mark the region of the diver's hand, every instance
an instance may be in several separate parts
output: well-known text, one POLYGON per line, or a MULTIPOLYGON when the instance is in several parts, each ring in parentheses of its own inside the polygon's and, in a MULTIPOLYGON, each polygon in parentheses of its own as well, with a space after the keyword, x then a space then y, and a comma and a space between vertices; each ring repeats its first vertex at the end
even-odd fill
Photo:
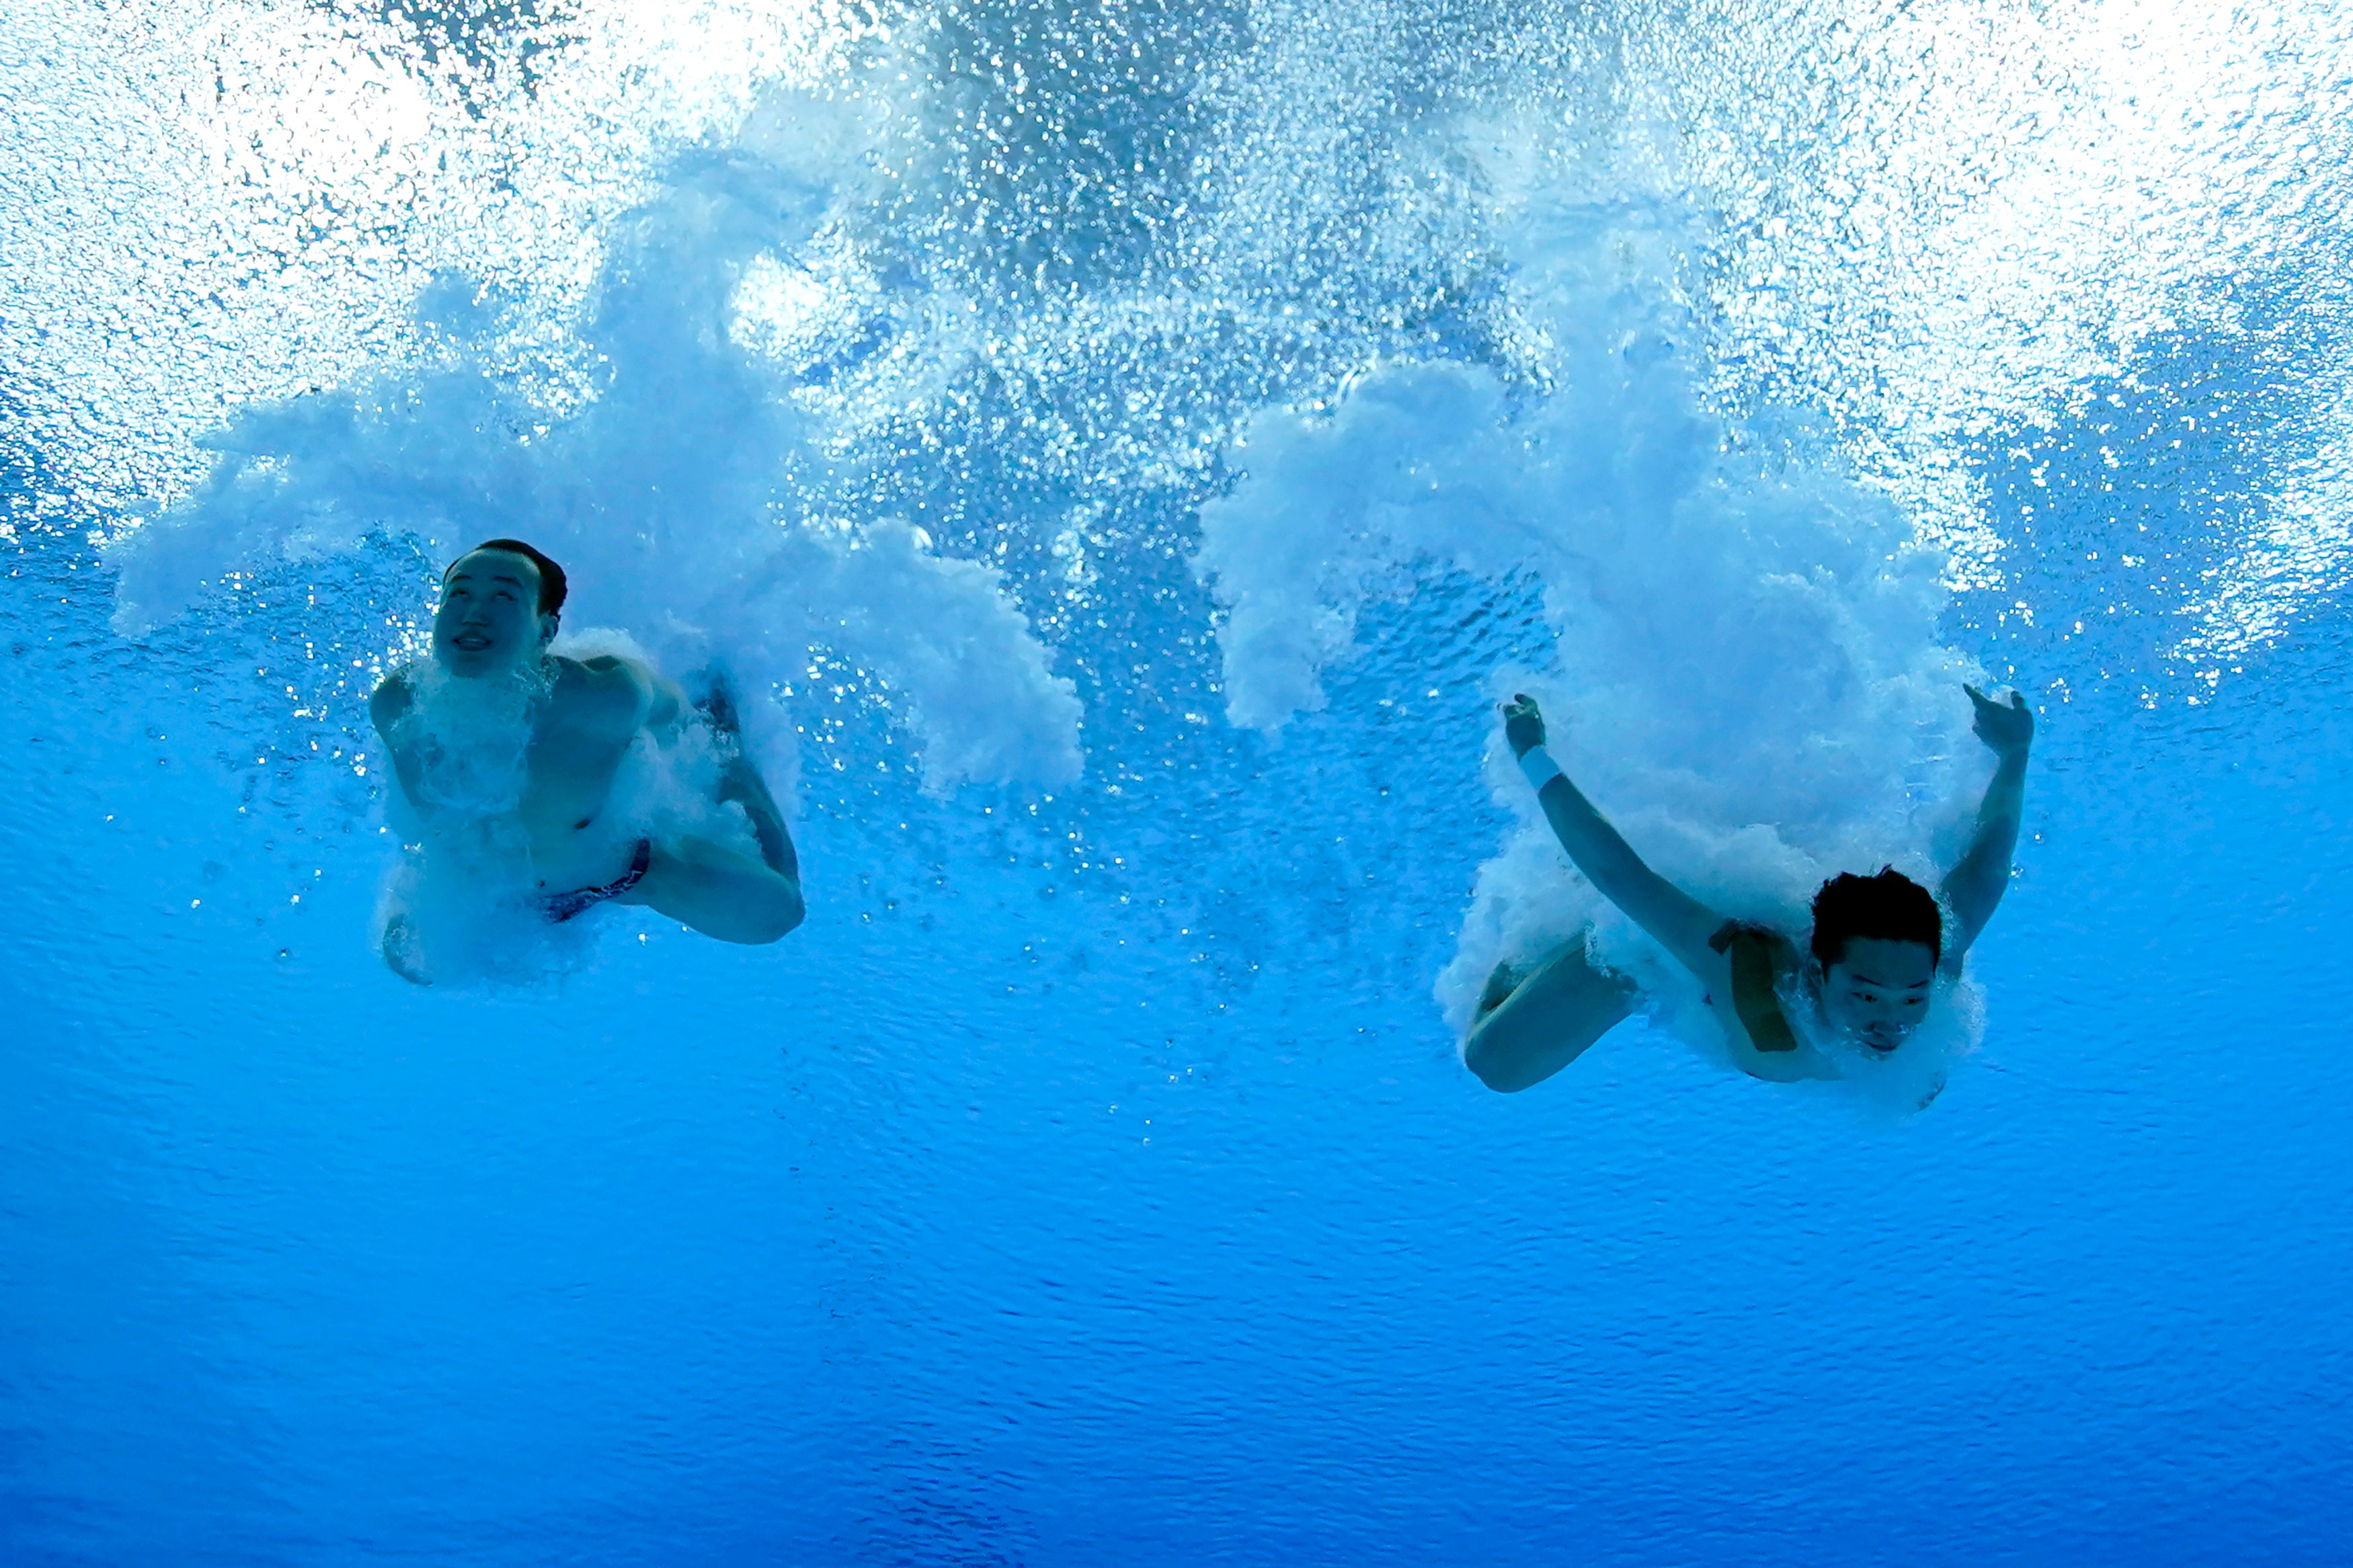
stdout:
POLYGON ((1501 708, 1505 719, 1505 737, 1515 759, 1546 743, 1547 731, 1535 700, 1525 694, 1515 694, 1514 700, 1501 708))
POLYGON ((382 955, 388 968, 400 977, 420 986, 429 986, 432 983, 428 973, 423 969, 418 950, 420 945, 414 927, 406 914, 395 914, 387 923, 381 945, 382 955))
POLYGON ((2022 694, 2013 689, 2010 701, 2007 706, 1989 698, 1972 685, 1964 685, 1975 709, 1974 732, 1997 756, 2004 759, 2025 754, 2033 738, 2034 720, 2026 705, 2022 694))

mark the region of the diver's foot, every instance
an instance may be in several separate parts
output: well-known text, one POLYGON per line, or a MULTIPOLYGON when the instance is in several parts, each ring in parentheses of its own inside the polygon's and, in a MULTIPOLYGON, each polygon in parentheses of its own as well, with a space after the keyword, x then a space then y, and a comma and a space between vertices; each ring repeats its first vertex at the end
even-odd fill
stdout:
POLYGON ((688 678, 690 688, 701 687, 703 694, 693 700, 694 709, 704 715, 715 733, 727 739, 740 741, 740 721, 730 679, 724 668, 715 661, 688 678))
POLYGON ((405 915, 396 915, 386 925, 381 947, 382 955, 387 966, 398 976, 415 984, 427 986, 433 984, 420 963, 418 950, 420 944, 415 928, 405 915))
POLYGON ((797 881, 797 864, 780 811, 759 774, 747 757, 738 754, 728 760, 722 769, 721 784, 713 798, 721 805, 733 803, 741 805, 750 822, 763 859, 772 870, 797 881))
POLYGON ((797 862, 779 808, 744 748, 732 681, 724 666, 715 660, 687 679, 688 689, 702 688, 703 694, 692 702, 721 742, 723 764, 714 800, 721 805, 734 803, 742 805, 753 827, 764 862, 774 871, 797 883, 797 862))

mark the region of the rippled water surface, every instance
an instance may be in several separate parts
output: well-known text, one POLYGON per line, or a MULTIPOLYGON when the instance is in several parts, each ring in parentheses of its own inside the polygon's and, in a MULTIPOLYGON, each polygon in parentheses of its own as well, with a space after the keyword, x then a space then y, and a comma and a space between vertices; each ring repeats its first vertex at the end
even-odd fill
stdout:
POLYGON ((2320 4, 2232 13, 2161 4, 1193 5, 0 4, 0 747, 9 965, 0 1068, 0 1548, 22 1563, 2329 1563, 2348 1538, 2346 1031, 2353 365, 2353 24, 2320 4), (617 909, 543 982, 409 988, 369 947, 393 847, 365 695, 421 642, 442 562, 492 534, 528 536, 570 569, 570 626, 624 628, 673 670, 724 659, 801 849, 811 917, 776 948, 734 950, 617 909), (1959 682, 2015 683, 2041 724, 2017 879, 1970 964, 1981 1027, 1929 1110, 1737 1078, 1671 1026, 1630 1024, 1533 1091, 1491 1095, 1455 1055, 1478 980, 1590 914, 1498 747, 1493 700, 1539 690, 1579 780, 1679 879, 1775 911, 1832 868, 1936 863, 1986 775, 1959 682))

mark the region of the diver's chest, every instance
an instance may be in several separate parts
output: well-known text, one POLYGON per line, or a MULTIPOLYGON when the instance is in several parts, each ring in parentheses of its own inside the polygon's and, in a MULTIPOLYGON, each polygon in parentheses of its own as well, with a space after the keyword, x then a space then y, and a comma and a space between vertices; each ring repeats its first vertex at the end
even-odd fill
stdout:
MULTIPOLYGON (((1728 1004, 1730 986, 1719 984, 1711 986, 1703 997, 1709 1011, 1722 1030, 1734 1065, 1754 1077, 1775 1080, 1828 1076, 1828 1060, 1800 1035, 1790 1041, 1794 1048, 1761 1049, 1736 1007, 1728 1004)), ((1775 997, 1778 1007, 1786 1007, 1789 999, 1783 994, 1775 997)))
POLYGON ((544 734, 534 742, 528 757, 528 791, 523 808, 536 823, 568 827, 586 826, 606 802, 627 746, 603 738, 544 734))
POLYGON ((1711 1016, 1724 1033, 1728 1043, 1736 1052, 1754 1052, 1757 1048, 1736 1010, 1727 1001, 1728 986, 1719 984, 1710 988, 1702 997, 1711 1016))

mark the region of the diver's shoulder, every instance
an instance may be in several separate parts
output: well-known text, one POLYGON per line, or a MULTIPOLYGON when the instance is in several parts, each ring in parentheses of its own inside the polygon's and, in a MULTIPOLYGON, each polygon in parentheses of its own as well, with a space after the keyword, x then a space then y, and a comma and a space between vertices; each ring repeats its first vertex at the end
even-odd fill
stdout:
POLYGON ((555 668, 555 696, 558 708, 579 721, 607 721, 634 730, 648 679, 636 662, 616 655, 596 655, 582 660, 565 656, 552 656, 551 662, 555 668))
POLYGON ((548 661, 555 667, 559 679, 594 683, 631 682, 640 678, 641 667, 638 662, 617 654, 596 654, 580 659, 565 655, 551 655, 548 661))

